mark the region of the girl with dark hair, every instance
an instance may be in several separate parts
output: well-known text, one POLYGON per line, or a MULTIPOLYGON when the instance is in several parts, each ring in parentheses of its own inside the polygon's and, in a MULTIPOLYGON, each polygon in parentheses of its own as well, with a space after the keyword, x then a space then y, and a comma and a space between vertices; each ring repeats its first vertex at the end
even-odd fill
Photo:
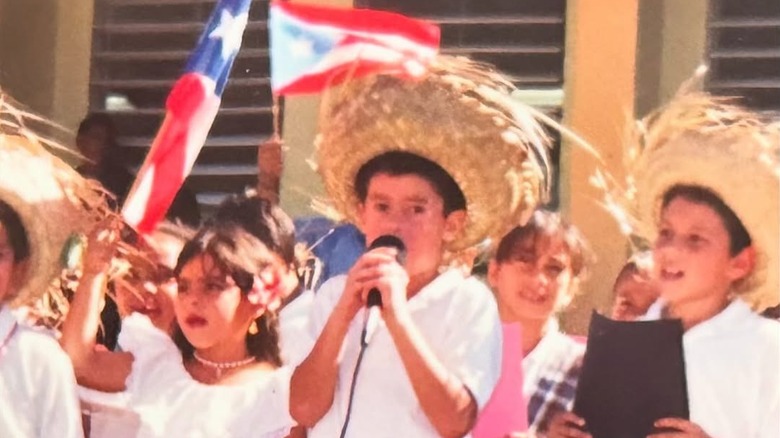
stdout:
POLYGON ((63 345, 72 358, 79 381, 101 391, 122 393, 115 401, 126 415, 118 416, 116 424, 104 424, 105 431, 92 430, 92 436, 116 436, 118 432, 147 437, 181 436, 282 437, 288 433, 293 424, 288 407, 290 370, 281 368, 276 313, 281 301, 280 276, 285 268, 275 253, 242 227, 234 223, 217 223, 203 228, 183 247, 175 271, 179 289, 172 302, 176 319, 172 336, 153 325, 145 315, 133 314, 125 319, 119 341, 122 352, 113 354, 113 367, 97 367, 85 360, 81 344, 89 341, 96 327, 99 300, 104 288, 106 264, 115 249, 108 232, 95 232, 90 238, 83 282, 73 301, 71 313, 63 331, 63 345))

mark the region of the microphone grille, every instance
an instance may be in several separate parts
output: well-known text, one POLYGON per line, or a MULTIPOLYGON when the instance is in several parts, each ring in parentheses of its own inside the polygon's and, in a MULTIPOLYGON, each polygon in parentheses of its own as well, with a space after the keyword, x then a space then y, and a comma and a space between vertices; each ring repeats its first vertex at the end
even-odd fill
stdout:
POLYGON ((406 248, 404 242, 397 236, 387 234, 389 235, 382 235, 378 237, 370 244, 369 249, 370 250, 382 247, 391 247, 396 248, 398 254, 397 259, 399 263, 403 265, 405 260, 406 252, 406 248))

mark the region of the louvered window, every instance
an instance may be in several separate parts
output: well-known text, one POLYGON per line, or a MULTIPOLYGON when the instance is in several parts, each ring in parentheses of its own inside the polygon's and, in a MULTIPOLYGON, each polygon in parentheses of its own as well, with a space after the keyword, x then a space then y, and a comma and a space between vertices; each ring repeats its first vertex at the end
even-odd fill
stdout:
POLYGON ((780 0, 714 0, 710 2, 711 12, 708 28, 708 52, 711 69, 708 86, 715 93, 733 96, 743 96, 745 103, 756 109, 780 112, 780 0))
MULTIPOLYGON (((565 0, 356 0, 356 6, 395 11, 415 17, 429 19, 440 24, 442 33, 442 53, 464 55, 496 65, 501 71, 509 75, 521 90, 518 96, 521 100, 546 108, 557 117, 561 117, 565 31, 565 0)), ((556 172, 551 205, 557 207, 557 167, 559 159, 559 141, 552 152, 556 172)))
MULTIPOLYGON (((173 83, 180 73, 214 4, 214 0, 96 0, 91 79, 91 110, 110 112, 116 121, 121 135, 120 143, 125 162, 134 168, 140 164, 162 119, 165 99, 173 83)), ((356 0, 356 6, 397 11, 411 16, 431 19, 441 24, 444 53, 468 55, 495 64, 525 90, 534 89, 530 94, 521 93, 522 100, 530 99, 559 116, 562 96, 565 0, 559 0, 431 0, 356 0)), ((254 2, 250 10, 250 22, 230 80, 224 94, 222 107, 207 142, 188 181, 203 206, 213 206, 227 193, 240 191, 246 186, 255 184, 257 145, 268 136, 272 128, 270 109, 271 95, 268 81, 267 20, 268 0, 254 2)), ((558 147, 553 152, 554 164, 558 162, 558 147)), ((558 201, 555 187, 553 204, 558 201)))
MULTIPOLYGON (((116 122, 120 133, 120 151, 129 168, 137 168, 141 163, 162 120, 165 100, 174 82, 179 76, 215 4, 215 0, 96 0, 90 85, 90 105, 92 111, 109 112, 116 122)), ((230 79, 223 95, 222 106, 213 126, 208 140, 187 183, 196 193, 201 204, 206 208, 219 202, 226 193, 238 192, 256 183, 256 167, 257 147, 269 134, 272 128, 267 29, 266 24, 268 5, 267 1, 254 1, 250 9, 250 21, 230 79)))

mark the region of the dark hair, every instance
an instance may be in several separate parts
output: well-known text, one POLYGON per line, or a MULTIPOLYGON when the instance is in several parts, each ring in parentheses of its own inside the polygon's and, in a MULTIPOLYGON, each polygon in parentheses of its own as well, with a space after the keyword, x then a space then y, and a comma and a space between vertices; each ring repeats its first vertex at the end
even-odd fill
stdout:
POLYGON ((195 230, 184 224, 178 221, 164 220, 157 225, 154 230, 154 233, 160 233, 174 238, 183 243, 185 243, 192 239, 196 234, 195 230))
POLYGON ((675 199, 679 197, 691 202, 709 207, 719 216, 729 236, 729 248, 730 256, 734 257, 752 244, 752 240, 746 228, 731 208, 716 194, 710 190, 701 186, 689 185, 675 185, 664 194, 662 202, 662 209, 664 209, 675 199))
POLYGON ((464 194, 451 175, 435 162, 415 154, 399 151, 391 151, 373 158, 364 164, 359 170, 355 178, 355 191, 361 203, 366 201, 369 183, 373 176, 380 173, 393 176, 416 175, 431 183, 438 195, 442 197, 444 204, 444 215, 447 216, 454 211, 466 209, 466 202, 464 194))
MULTIPOLYGON (((193 239, 186 243, 178 259, 175 271, 177 278, 186 264, 197 256, 207 254, 212 258, 220 271, 229 274, 244 295, 252 289, 255 276, 273 263, 272 252, 260 241, 237 224, 228 223, 207 225, 199 231, 193 239)), ((279 367, 282 363, 279 345, 279 332, 277 315, 274 311, 267 309, 255 322, 259 329, 257 334, 246 334, 246 345, 248 352, 259 361, 267 362, 279 367)), ((173 339, 185 359, 193 358, 194 347, 186 338, 177 323, 174 329, 173 339)))
POLYGON ((111 139, 115 139, 117 134, 116 126, 112 118, 108 114, 102 113, 89 113, 80 123, 77 131, 77 135, 83 135, 93 128, 98 127, 106 128, 111 139))
POLYGON ((29 241, 26 231, 19 215, 10 205, 0 200, 0 223, 5 229, 14 258, 14 262, 18 262, 24 260, 29 257, 29 241))
POLYGON ((635 254, 628 259, 616 277, 613 286, 613 292, 624 281, 636 275, 646 277, 650 276, 652 268, 652 251, 643 251, 635 254))
POLYGON ((494 258, 499 263, 504 263, 516 257, 522 252, 531 250, 536 258, 550 238, 560 238, 568 250, 571 262, 571 267, 574 277, 579 277, 586 272, 586 258, 588 251, 587 241, 577 228, 563 220, 558 213, 540 209, 535 211, 527 223, 521 226, 516 227, 504 236, 498 245, 494 258))
POLYGON ((293 220, 277 205, 252 193, 247 194, 230 196, 220 204, 213 218, 211 223, 235 223, 256 237, 271 251, 277 254, 288 264, 298 268, 298 262, 295 255, 295 232, 293 220))

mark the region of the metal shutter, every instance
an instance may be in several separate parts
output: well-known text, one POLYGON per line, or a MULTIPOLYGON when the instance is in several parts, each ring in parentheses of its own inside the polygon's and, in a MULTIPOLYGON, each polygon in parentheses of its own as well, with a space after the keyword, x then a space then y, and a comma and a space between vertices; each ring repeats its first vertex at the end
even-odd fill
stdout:
MULTIPOLYGON (((162 120, 165 101, 174 81, 178 78, 215 4, 214 0, 96 0, 90 85, 90 106, 92 111, 109 112, 116 122, 120 133, 120 152, 129 168, 135 169, 140 165, 162 120), (126 100, 133 107, 121 109, 126 100)), ((199 202, 207 209, 220 201, 225 194, 237 192, 256 184, 257 146, 272 132, 271 99, 269 76, 268 40, 266 24, 268 4, 266 0, 253 2, 250 11, 250 20, 228 84, 223 95, 221 110, 214 123, 208 140, 186 184, 197 193, 199 202)))
POLYGON ((780 112, 780 0, 711 0, 711 13, 708 25, 708 54, 711 70, 708 80, 708 89, 717 94, 744 97, 744 103, 756 109, 780 112))

